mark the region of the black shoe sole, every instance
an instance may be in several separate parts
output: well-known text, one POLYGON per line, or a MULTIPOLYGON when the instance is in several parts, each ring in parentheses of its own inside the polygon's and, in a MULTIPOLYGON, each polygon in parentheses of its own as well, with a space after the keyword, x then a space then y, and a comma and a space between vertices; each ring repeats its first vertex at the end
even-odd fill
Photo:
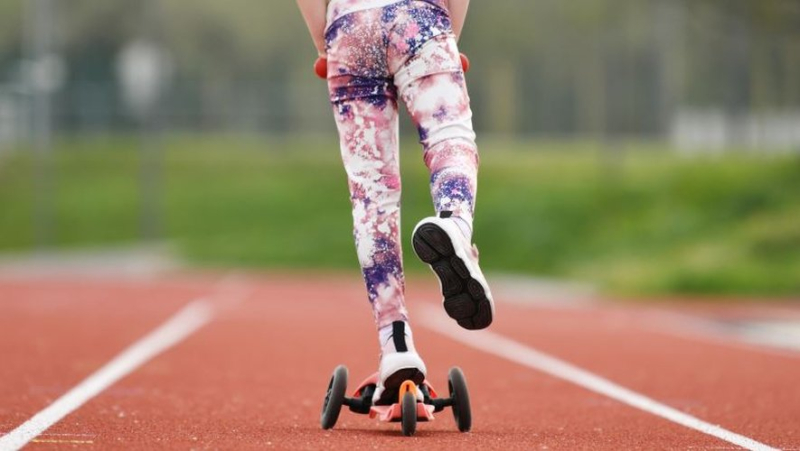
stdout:
POLYGON ((461 327, 471 330, 483 329, 489 326, 493 321, 491 304, 481 284, 475 279, 471 277, 465 264, 461 258, 456 255, 452 242, 449 236, 442 228, 435 224, 425 224, 417 228, 412 239, 413 247, 418 257, 424 262, 430 265, 440 280, 445 310, 450 317, 456 320, 461 327))
POLYGON ((419 385, 423 383, 425 379, 425 375, 417 368, 400 369, 388 377, 384 382, 384 390, 381 395, 381 397, 373 404, 378 405, 390 405, 399 402, 399 390, 404 381, 410 380, 413 381, 415 385, 419 385))

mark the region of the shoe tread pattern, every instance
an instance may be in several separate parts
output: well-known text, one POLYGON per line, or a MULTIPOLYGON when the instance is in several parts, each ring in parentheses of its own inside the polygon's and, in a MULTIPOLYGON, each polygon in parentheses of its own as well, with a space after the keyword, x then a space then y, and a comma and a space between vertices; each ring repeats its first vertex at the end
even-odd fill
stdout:
POLYGON ((457 321, 459 325, 467 329, 473 330, 486 328, 492 323, 492 317, 491 306, 483 288, 478 281, 470 276, 466 264, 456 254, 451 239, 443 229, 435 224, 423 224, 416 231, 412 238, 412 242, 415 252, 422 261, 432 266, 434 273, 439 277, 444 298, 444 307, 449 316, 457 321))

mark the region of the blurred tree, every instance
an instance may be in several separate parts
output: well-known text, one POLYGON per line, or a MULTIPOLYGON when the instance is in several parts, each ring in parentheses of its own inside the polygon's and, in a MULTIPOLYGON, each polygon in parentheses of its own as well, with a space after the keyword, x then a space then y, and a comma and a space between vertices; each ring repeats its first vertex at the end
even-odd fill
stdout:
POLYGON ((0 3, 0 58, 3 54, 10 53, 15 53, 19 48, 21 40, 22 10, 22 6, 21 2, 15 1, 4 1, 0 3))

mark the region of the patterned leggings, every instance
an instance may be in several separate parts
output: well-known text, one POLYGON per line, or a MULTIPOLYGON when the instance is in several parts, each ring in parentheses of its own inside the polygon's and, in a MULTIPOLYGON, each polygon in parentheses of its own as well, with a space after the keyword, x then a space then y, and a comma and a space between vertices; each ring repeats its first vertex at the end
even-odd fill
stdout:
POLYGON ((404 0, 386 6, 353 12, 334 19, 329 25, 326 34, 328 57, 328 85, 340 138, 341 152, 349 183, 353 213, 356 248, 377 325, 382 327, 407 318, 405 303, 401 243, 399 235, 401 189, 398 154, 398 97, 404 102, 418 131, 424 150, 424 160, 431 173, 431 191, 436 211, 451 211, 471 225, 475 200, 478 161, 468 96, 457 47, 446 10, 422 0, 404 0))

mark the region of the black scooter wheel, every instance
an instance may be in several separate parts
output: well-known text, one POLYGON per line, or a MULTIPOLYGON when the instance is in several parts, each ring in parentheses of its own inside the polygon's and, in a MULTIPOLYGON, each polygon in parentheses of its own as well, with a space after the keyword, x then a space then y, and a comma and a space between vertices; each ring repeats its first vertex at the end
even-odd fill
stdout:
POLYGON ((329 429, 333 428, 337 421, 345 398, 345 392, 347 387, 348 371, 347 367, 343 365, 339 365, 333 372, 323 404, 320 421, 323 429, 329 429))
POLYGON ((461 369, 457 367, 453 367, 449 372, 448 379, 449 390, 452 401, 452 408, 455 421, 460 432, 468 432, 471 428, 472 421, 471 416, 471 411, 469 395, 464 374, 461 369))
POLYGON ((417 400, 415 395, 410 392, 406 392, 402 398, 401 411, 402 431, 404 436, 410 436, 414 434, 416 430, 417 420, 417 400))

